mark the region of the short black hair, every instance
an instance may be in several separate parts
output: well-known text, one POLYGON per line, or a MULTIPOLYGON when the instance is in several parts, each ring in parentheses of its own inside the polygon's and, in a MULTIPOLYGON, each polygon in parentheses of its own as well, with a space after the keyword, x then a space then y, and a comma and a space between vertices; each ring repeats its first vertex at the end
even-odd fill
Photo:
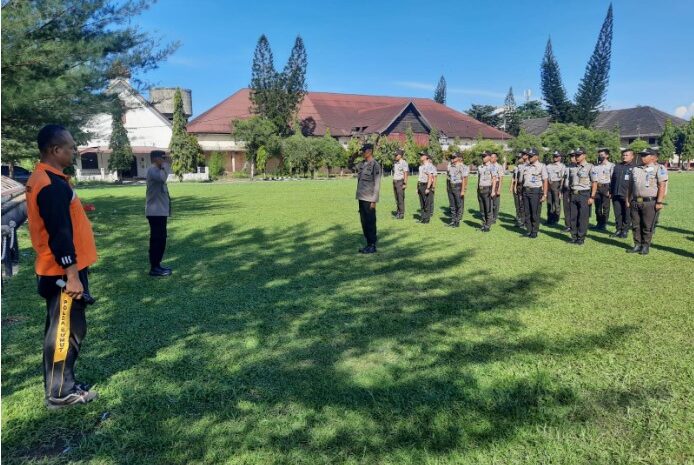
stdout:
POLYGON ((66 128, 60 125, 54 124, 47 124, 39 132, 37 136, 37 143, 40 152, 43 152, 52 146, 61 143, 65 132, 67 132, 66 128))

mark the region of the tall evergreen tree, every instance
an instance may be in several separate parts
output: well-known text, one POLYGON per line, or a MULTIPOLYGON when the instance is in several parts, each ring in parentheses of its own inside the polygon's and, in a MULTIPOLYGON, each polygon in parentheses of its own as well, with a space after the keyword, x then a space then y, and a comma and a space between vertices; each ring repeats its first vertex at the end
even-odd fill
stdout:
POLYGON ((663 133, 661 137, 660 146, 660 153, 668 159, 672 157, 675 152, 675 143, 676 133, 675 128, 672 123, 670 119, 666 119, 663 133))
POLYGON ((520 121, 517 113, 517 109, 512 87, 510 87, 505 99, 504 108, 504 130, 508 133, 514 136, 518 135, 520 128, 520 121))
POLYGON ((446 99, 447 87, 445 77, 442 75, 439 80, 433 98, 437 103, 444 104, 446 103, 446 99))
POLYGON ((438 130, 433 126, 430 131, 427 149, 434 163, 439 163, 443 161, 443 150, 440 141, 440 134, 438 130))
MULTIPOLYGON (((297 36, 293 47, 287 62, 281 76, 281 86, 284 92, 284 105, 283 114, 289 117, 288 122, 293 119, 307 91, 306 80, 307 56, 303 40, 301 36, 297 36)), ((284 125, 287 129, 289 125, 284 125)))
POLYGON ((172 130, 172 136, 169 147, 169 150, 172 161, 171 167, 175 175, 181 180, 183 179, 183 174, 193 172, 196 170, 202 151, 195 137, 186 131, 187 120, 184 113, 181 93, 180 89, 176 89, 174 96, 174 108, 172 130))
POLYGON ((496 106, 490 105, 472 104, 470 108, 464 112, 477 120, 491 126, 495 127, 499 127, 502 123, 501 119, 498 114, 495 114, 496 106))
POLYGON ((682 150, 681 157, 686 160, 694 160, 694 118, 691 118, 688 124, 683 129, 685 136, 682 150))
POLYGON ((125 111, 123 103, 118 100, 114 105, 112 115, 112 131, 110 136, 109 145, 111 152, 108 164, 109 170, 118 172, 119 179, 123 172, 127 170, 132 166, 133 156, 133 152, 128 137, 127 131, 124 126, 123 121, 123 116, 125 111))
POLYGON ((562 82, 559 66, 552 49, 551 39, 548 39, 541 67, 541 86, 543 97, 550 117, 553 122, 568 122, 570 117, 572 103, 567 99, 566 91, 562 82))
POLYGON ((252 66, 252 73, 250 85, 250 97, 253 112, 266 117, 272 120, 277 107, 279 106, 279 97, 278 92, 280 88, 279 76, 274 67, 274 60, 272 51, 267 37, 263 34, 258 40, 254 54, 252 66))
POLYGON ((579 85, 575 100, 573 122, 588 128, 594 122, 605 99, 609 78, 613 29, 613 10, 611 3, 600 31, 599 36, 592 55, 586 67, 585 73, 579 85))
POLYGON ((418 153, 420 149, 418 145, 415 140, 413 131, 411 125, 408 124, 405 131, 405 140, 404 149, 405 153, 404 156, 408 164, 415 167, 418 163, 419 157, 418 153))

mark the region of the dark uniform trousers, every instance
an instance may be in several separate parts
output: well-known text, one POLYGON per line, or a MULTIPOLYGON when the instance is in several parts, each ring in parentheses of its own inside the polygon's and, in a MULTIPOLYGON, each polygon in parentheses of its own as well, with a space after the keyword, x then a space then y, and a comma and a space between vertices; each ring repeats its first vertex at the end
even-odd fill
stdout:
POLYGON ((420 201, 421 211, 422 209, 421 218, 422 221, 429 221, 433 214, 434 204, 434 189, 430 188, 429 194, 425 193, 427 187, 427 183, 421 181, 418 185, 418 193, 420 201))
POLYGON ((570 228, 570 219, 571 197, 571 191, 567 188, 563 188, 562 191, 563 209, 564 217, 564 221, 565 227, 570 228))
POLYGON ((451 218, 452 222, 459 223, 462 217, 464 205, 464 200, 461 196, 462 183, 448 183, 448 193, 449 201, 451 212, 451 218))
POLYGON ((377 239, 376 212, 376 209, 370 207, 372 202, 361 200, 359 200, 359 211, 363 234, 368 245, 376 245, 377 239))
POLYGON ((519 225, 525 225, 525 211, 523 191, 523 187, 517 187, 514 196, 514 202, 516 210, 516 223, 519 225))
MULTIPOLYGON (((70 321, 67 356, 65 360, 54 363, 54 354, 56 346, 56 338, 60 320, 61 288, 57 286, 56 281, 66 277, 56 276, 38 276, 38 294, 45 299, 47 311, 44 334, 43 359, 45 393, 47 397, 64 397, 76 391, 76 381, 74 373, 74 367, 78 357, 82 341, 86 335, 87 328, 85 311, 86 307, 84 300, 73 300, 70 315, 70 321)), ((88 284, 88 268, 79 271, 79 277, 85 292, 89 293, 88 284)))
POLYGON ((541 198, 543 194, 542 188, 524 188, 524 198, 525 220, 526 230, 532 234, 538 234, 539 229, 541 206, 541 198))
POLYGON ((590 196, 590 190, 585 190, 570 193, 570 219, 571 235, 574 240, 584 240, 587 232, 591 209, 588 203, 590 196))
POLYGON ((159 267, 163 258, 166 246, 167 236, 167 222, 168 218, 165 216, 147 216, 150 226, 149 253, 149 259, 151 268, 159 267))
POLYGON ((633 237, 635 245, 646 246, 650 246, 654 232, 658 216, 655 208, 656 202, 656 198, 644 198, 641 203, 636 200, 632 200, 630 208, 632 224, 633 237))
POLYGON ((491 195, 492 191, 492 186, 485 186, 483 187, 478 187, 478 198, 480 209, 480 213, 482 217, 482 222, 483 226, 491 226, 493 218, 492 205, 492 199, 491 195))
POLYGON ((394 192, 396 203, 396 214, 399 216, 403 216, 405 212, 405 197, 404 180, 394 180, 393 183, 394 192))
POLYGON ((627 232, 631 225, 631 218, 630 209, 631 208, 627 207, 626 197, 622 196, 613 196, 612 200, 614 211, 615 220, 616 226, 617 231, 627 232))
POLYGON ((610 212, 610 200, 609 196, 610 192, 610 184, 598 184, 596 192, 595 202, 597 225, 599 227, 605 227, 608 221, 610 212))
POLYGON ((562 198, 561 187, 561 181, 555 181, 549 183, 549 189, 547 202, 547 219, 549 224, 555 224, 559 222, 561 213, 561 202, 562 198))
POLYGON ((500 195, 498 195, 492 198, 492 222, 494 223, 497 221, 500 207, 500 195))

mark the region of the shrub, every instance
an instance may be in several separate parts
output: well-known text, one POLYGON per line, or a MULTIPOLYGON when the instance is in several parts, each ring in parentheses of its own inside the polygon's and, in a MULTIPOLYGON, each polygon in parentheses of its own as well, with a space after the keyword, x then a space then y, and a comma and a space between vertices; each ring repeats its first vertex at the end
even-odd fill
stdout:
POLYGON ((225 170, 224 167, 224 155, 219 152, 213 152, 210 157, 209 162, 209 169, 211 178, 216 178, 223 175, 225 170))

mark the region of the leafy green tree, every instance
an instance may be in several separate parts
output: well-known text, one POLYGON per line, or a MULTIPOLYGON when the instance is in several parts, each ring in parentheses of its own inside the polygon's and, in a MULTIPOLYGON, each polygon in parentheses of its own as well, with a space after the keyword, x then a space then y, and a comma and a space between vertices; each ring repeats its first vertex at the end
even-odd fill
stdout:
POLYGON ((374 153, 374 157, 381 165, 385 169, 392 169, 396 151, 401 148, 400 143, 396 140, 389 139, 388 137, 382 136, 378 141, 375 147, 374 153))
POLYGON ((489 105, 472 104, 471 106, 465 113, 479 121, 493 127, 499 127, 502 122, 498 114, 494 114, 496 107, 489 105))
POLYGON ((405 152, 404 157, 410 166, 416 166, 419 161, 419 156, 420 148, 417 143, 416 143, 411 125, 406 126, 405 136, 406 140, 405 139, 404 150, 405 152))
POLYGON ((127 170, 131 167, 134 155, 129 141, 127 131, 123 124, 123 115, 125 111, 123 105, 119 102, 114 105, 114 110, 112 114, 112 129, 109 142, 109 147, 112 153, 109 158, 109 170, 118 172, 119 178, 123 171, 127 170))
MULTIPOLYGON (((672 123, 670 119, 666 119, 663 133, 661 137, 660 146, 660 153, 669 159, 675 154, 675 143, 676 133, 675 128, 672 123)), ((681 158, 680 163, 681 165, 681 158)))
POLYGON ((188 133, 186 129, 187 119, 184 112, 180 88, 175 91, 173 104, 174 108, 172 128, 172 135, 169 147, 169 150, 172 161, 171 167, 174 174, 181 180, 183 179, 183 174, 188 173, 195 172, 202 155, 202 151, 195 136, 188 133))
POLYGON ((438 130, 434 127, 432 127, 429 134, 427 150, 435 165, 443 161, 444 155, 442 147, 440 143, 440 134, 438 130))
POLYGON ((261 146, 257 151, 256 160, 256 167, 259 172, 265 173, 266 164, 268 159, 268 151, 265 146, 261 146))
POLYGON ((610 161, 616 163, 621 161, 620 140, 619 130, 610 131, 608 130, 599 130, 591 129, 592 135, 592 143, 591 147, 595 147, 595 156, 591 151, 587 158, 592 161, 597 159, 597 149, 603 147, 610 149, 610 161))
POLYGON ((340 167, 342 168, 347 166, 347 151, 342 146, 337 139, 332 137, 329 129, 326 129, 326 132, 321 139, 321 150, 323 154, 323 165, 327 168, 329 177, 333 168, 340 167))
POLYGON ((86 142, 88 135, 82 130, 95 115, 113 112, 114 96, 104 92, 116 68, 126 69, 133 74, 154 69, 178 47, 177 43, 160 45, 159 39, 138 26, 132 19, 150 7, 152 0, 34 0, 30 1, 2 1, 2 47, 1 60, 2 92, 1 123, 3 160, 12 163, 24 158, 35 158, 39 155, 35 145, 36 134, 43 125, 49 122, 60 123, 70 130, 78 144, 86 142))
POLYGON ((277 128, 272 121, 262 116, 254 116, 247 119, 234 120, 231 125, 231 134, 233 139, 237 142, 243 142, 246 150, 246 157, 250 164, 250 174, 251 180, 255 175, 258 151, 262 147, 268 147, 268 145, 277 135, 277 128))
MULTIPOLYGON (((509 148, 512 150, 514 156, 522 150, 534 147, 541 151, 543 145, 542 141, 539 136, 528 134, 525 130, 521 129, 516 137, 510 140, 508 143, 509 148)), ((548 148, 551 150, 554 148, 550 147, 548 148)))
POLYGON ((211 154, 209 161, 209 166, 210 176, 216 178, 223 175, 225 171, 224 162, 224 155, 220 152, 216 151, 211 154))
POLYGON ((358 156, 359 151, 363 143, 361 139, 353 136, 350 140, 346 149, 348 160, 347 166, 350 170, 354 169, 358 156))
POLYGON ((527 119, 539 118, 548 117, 549 113, 544 109, 542 107, 542 102, 538 100, 533 100, 518 106, 516 113, 519 121, 523 121, 527 119))
POLYGON ((612 4, 610 4, 592 55, 586 67, 585 73, 579 85, 575 100, 572 121, 585 127, 589 127, 593 124, 604 101, 609 81, 609 75, 611 60, 611 50, 613 31, 613 11, 612 4))
POLYGON ((473 165, 478 165, 482 164, 482 153, 486 151, 494 152, 501 155, 505 152, 502 145, 489 140, 484 140, 478 138, 474 146, 467 150, 464 157, 465 163, 473 165))
POLYGON ((685 136, 683 146, 681 153, 681 157, 686 160, 694 160, 694 118, 692 118, 686 126, 683 131, 685 136))
POLYGON ((516 104, 512 87, 510 87, 505 99, 504 108, 504 131, 514 136, 518 135, 520 128, 520 121, 518 117, 516 104))
POLYGON ((543 98, 545 102, 549 116, 553 122, 566 123, 570 121, 572 105, 567 97, 565 88, 562 81, 559 65, 553 53, 551 39, 548 39, 545 52, 541 66, 541 86, 543 98))
POLYGON ((447 88, 445 77, 442 75, 439 80, 435 91, 433 100, 438 103, 442 104, 446 104, 446 96, 447 88))
POLYGON ((596 147, 593 141, 593 135, 591 130, 574 124, 554 123, 549 126, 548 130, 541 135, 542 146, 552 150, 557 150, 563 153, 567 153, 572 150, 578 148, 584 148, 589 156, 594 152, 596 147))
POLYGON ((631 149, 637 154, 642 151, 646 149, 650 148, 650 144, 645 140, 639 138, 635 140, 629 144, 629 148, 631 149))

